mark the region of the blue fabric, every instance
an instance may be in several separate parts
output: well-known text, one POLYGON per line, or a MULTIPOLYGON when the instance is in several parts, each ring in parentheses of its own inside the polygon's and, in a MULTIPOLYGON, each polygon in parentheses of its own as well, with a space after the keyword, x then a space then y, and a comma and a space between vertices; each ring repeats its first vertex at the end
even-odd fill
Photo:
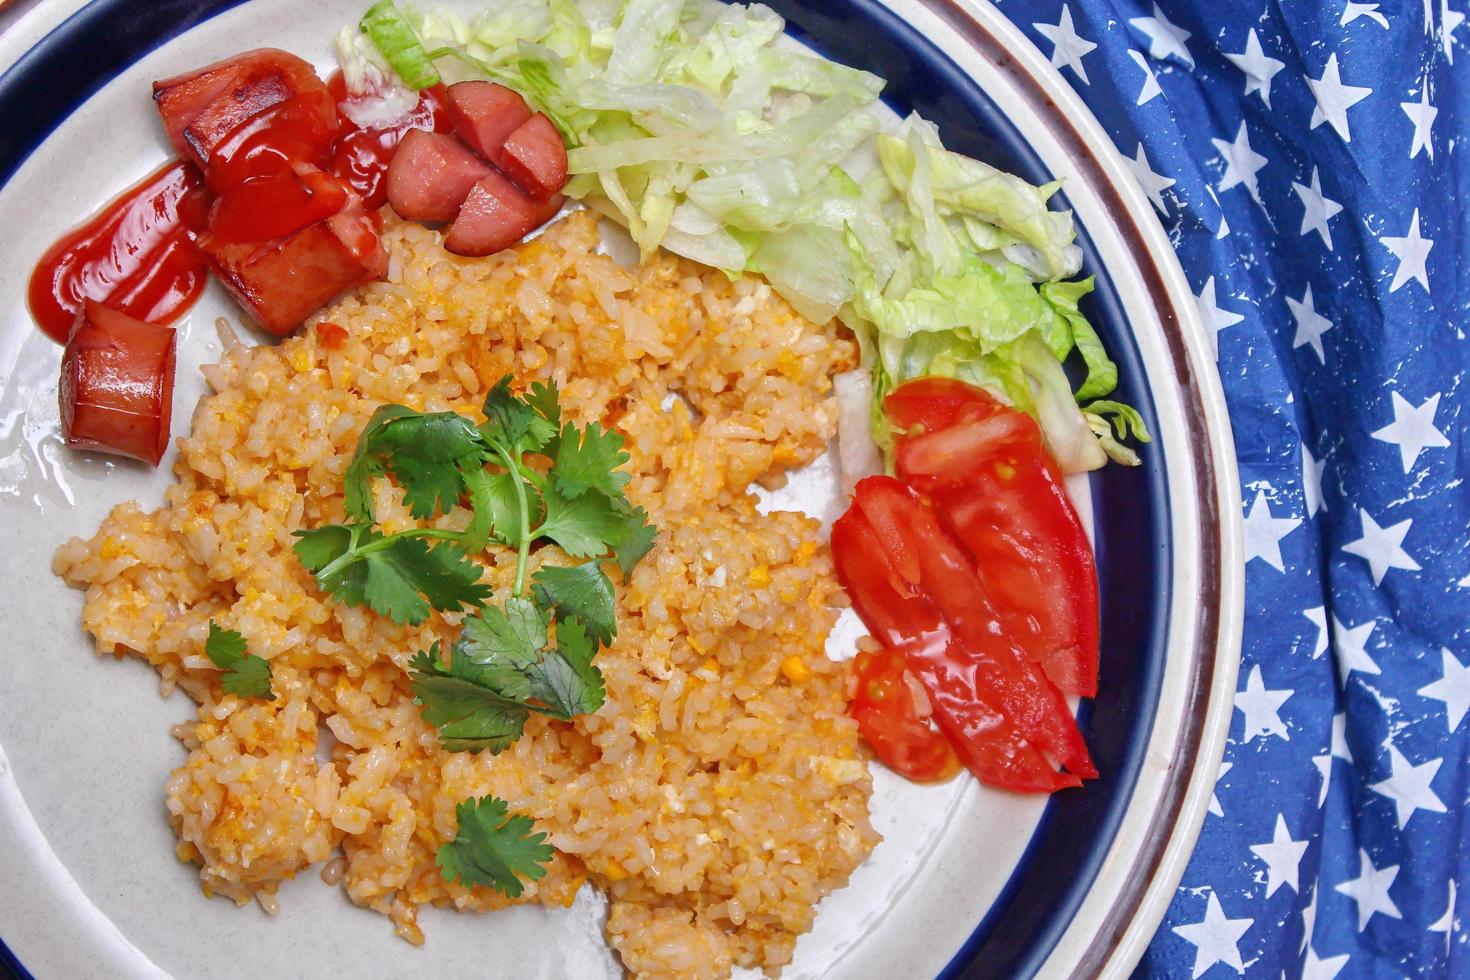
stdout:
POLYGON ((1154 201, 1212 330, 1237 445, 1246 518, 1246 616, 1242 671, 1225 762, 1198 847, 1139 973, 1167 977, 1306 977, 1470 976, 1461 912, 1470 900, 1470 820, 1466 820, 1470 690, 1470 504, 1464 408, 1470 297, 1470 28, 1458 1, 1222 0, 1002 0, 1000 8, 1048 55, 1102 121, 1154 201))

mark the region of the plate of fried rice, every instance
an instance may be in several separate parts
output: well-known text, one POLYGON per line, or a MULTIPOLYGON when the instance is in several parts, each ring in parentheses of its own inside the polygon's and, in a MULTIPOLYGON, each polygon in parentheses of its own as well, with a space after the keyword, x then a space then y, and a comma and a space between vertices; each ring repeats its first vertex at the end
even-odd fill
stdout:
MULTIPOLYGON (((1097 283, 1085 308, 1119 368, 1118 398, 1136 406, 1153 437, 1134 467, 1111 466, 1067 482, 1097 553, 1101 616, 1099 691, 1077 711, 1100 778, 1050 796, 1014 794, 967 779, 912 783, 876 762, 850 713, 853 653, 874 648, 836 574, 828 535, 847 501, 833 444, 842 411, 832 379, 859 367, 864 351, 838 318, 816 323, 758 274, 732 275, 660 249, 644 257, 592 210, 569 208, 530 239, 483 258, 446 253, 445 230, 383 214, 386 275, 341 295, 281 341, 254 328, 216 282, 179 323, 173 440, 158 468, 64 448, 56 416, 58 348, 36 330, 25 303, 26 276, 51 240, 159 165, 167 152, 148 84, 249 47, 282 47, 330 71, 334 36, 363 12, 353 0, 306 5, 275 0, 58 0, 23 10, 0 36, 1 285, 0 476, 7 690, 0 728, 0 959, 20 976, 196 977, 299 976, 730 977, 1127 976, 1158 924, 1204 818, 1230 718, 1241 623, 1240 512, 1229 430, 1208 337, 1166 237, 1118 153, 1054 69, 998 12, 974 0, 796 0, 768 4, 786 23, 787 42, 886 79, 885 113, 924 116, 951 147, 1037 184, 1062 180, 1057 204, 1074 212, 1083 271, 1097 283), (562 419, 622 434, 626 496, 659 530, 646 556, 617 579, 617 636, 596 654, 606 700, 570 721, 536 714, 503 752, 447 752, 416 702, 411 657, 450 637, 463 615, 440 610, 412 623, 332 600, 296 555, 297 531, 345 520, 344 476, 379 405, 471 416, 506 375, 557 384, 562 419), (455 836, 459 803, 489 796, 533 821, 552 854, 515 895, 441 874, 435 853, 455 836), (239 633, 270 666, 270 700, 225 695, 203 646, 219 625, 239 633)), ((481 559, 482 584, 501 595, 521 573, 512 552, 481 559)), ((415 517, 401 495, 382 490, 375 520, 394 531, 415 517)), ((527 575, 552 561, 546 548, 529 553, 527 575)))

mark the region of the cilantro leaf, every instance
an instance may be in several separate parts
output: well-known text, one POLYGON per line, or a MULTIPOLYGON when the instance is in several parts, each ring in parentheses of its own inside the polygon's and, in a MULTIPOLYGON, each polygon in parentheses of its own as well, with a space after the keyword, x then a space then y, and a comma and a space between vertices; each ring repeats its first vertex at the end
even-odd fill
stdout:
POLYGON ((524 399, 529 406, 555 429, 559 429, 561 422, 561 410, 559 402, 559 392, 555 381, 536 381, 531 384, 524 399))
POLYGON ((531 709, 516 700, 503 697, 466 674, 468 667, 473 675, 474 666, 466 659, 457 657, 447 670, 441 662, 438 642, 427 652, 420 651, 410 662, 410 683, 424 719, 439 730, 442 745, 447 751, 477 753, 485 749, 496 755, 508 747, 522 734, 531 709))
POLYGON ((465 472, 482 468, 487 450, 474 423, 452 412, 418 413, 400 405, 381 405, 360 435, 357 449, 345 478, 346 506, 351 517, 370 522, 374 519, 370 481, 377 475, 392 475, 405 490, 405 502, 414 516, 423 520, 453 507, 465 491, 465 472))
POLYGON ((304 566, 315 576, 318 587, 346 605, 362 606, 365 602, 366 565, 353 559, 359 542, 365 537, 371 539, 379 538, 367 524, 352 525, 328 525, 311 530, 294 532, 299 539, 293 549, 304 566))
POLYGON ((525 400, 514 395, 510 388, 511 377, 507 374, 487 394, 482 410, 486 420, 479 430, 484 440, 499 444, 515 453, 534 452, 546 446, 557 434, 556 425, 525 400))
POLYGON ((545 519, 537 531, 537 536, 549 538, 561 547, 569 556, 582 558, 603 556, 610 548, 626 542, 632 530, 627 516, 621 512, 613 500, 600 491, 588 491, 575 498, 568 498, 551 486, 543 495, 546 511, 545 519))
POLYGON ((567 720, 575 715, 596 712, 605 701, 605 687, 602 675, 592 661, 598 646, 578 619, 569 618, 558 624, 555 649, 548 652, 532 672, 532 696, 548 707, 550 713, 567 720))
POLYGON ((528 816, 510 812, 506 802, 491 796, 464 800, 456 808, 458 827, 455 839, 438 848, 436 863, 445 881, 457 881, 468 886, 482 885, 491 887, 512 898, 519 897, 525 890, 520 878, 538 880, 546 874, 546 864, 554 858, 555 848, 545 843, 546 833, 532 833, 535 824, 528 816))
POLYGON ((360 434, 356 450, 344 476, 345 507, 349 516, 358 521, 371 523, 375 517, 371 488, 371 480, 386 473, 386 458, 381 454, 372 452, 370 448, 378 432, 393 420, 413 414, 412 410, 402 405, 388 404, 379 406, 360 434))
POLYGON ((515 482, 519 477, 511 473, 502 473, 490 477, 485 505, 491 514, 490 519, 496 538, 504 543, 512 545, 519 540, 521 531, 519 514, 515 489, 515 482))
POLYGON ((296 533, 300 539, 293 549, 305 567, 315 575, 318 586, 338 600, 352 606, 365 605, 397 622, 415 625, 425 619, 431 609, 458 611, 464 606, 477 607, 490 595, 490 588, 478 582, 483 571, 454 543, 445 541, 431 547, 422 538, 407 536, 415 532, 384 537, 367 525, 332 525, 296 533))
POLYGON ((356 536, 355 531, 365 525, 324 525, 315 529, 295 531, 295 536, 299 539, 293 549, 298 558, 309 571, 315 573, 329 565, 333 560, 351 551, 356 536))
POLYGON ((530 598, 518 596, 506 600, 504 609, 491 607, 465 620, 463 632, 453 648, 456 674, 492 689, 497 696, 522 702, 530 710, 567 720, 576 715, 597 710, 604 701, 604 684, 600 673, 591 661, 598 647, 582 624, 572 617, 558 624, 555 647, 549 644, 548 628, 550 616, 530 598))
POLYGON ((244 658, 236 668, 224 672, 221 678, 222 687, 226 692, 242 698, 250 698, 274 701, 276 696, 272 689, 272 675, 270 662, 256 655, 249 655, 244 658))
POLYGON ((648 513, 642 508, 625 505, 624 515, 629 527, 628 535, 621 541, 614 544, 614 558, 622 571, 624 582, 628 581, 635 567, 652 548, 660 530, 650 522, 648 513))
POLYGON ((237 631, 223 629, 211 619, 205 646, 206 655, 216 667, 222 670, 233 670, 247 655, 248 645, 243 635, 237 631))
POLYGON ((570 422, 562 429, 557 444, 553 473, 557 490, 567 498, 577 498, 590 489, 599 490, 611 498, 619 498, 631 475, 616 468, 629 461, 629 454, 623 451, 624 437, 613 430, 604 430, 594 421, 579 432, 570 422))
POLYGON ((456 611, 462 606, 480 606, 490 594, 490 588, 479 583, 482 571, 455 543, 443 542, 431 547, 421 538, 398 537, 378 540, 391 542, 384 549, 364 554, 366 570, 363 592, 367 605, 374 610, 399 622, 415 625, 427 618, 430 608, 456 611))
POLYGON ((464 472, 464 484, 472 519, 465 529, 460 542, 467 554, 475 554, 485 550, 494 532, 494 515, 490 506, 494 495, 494 477, 481 466, 468 469, 464 472))
POLYGON ((272 674, 270 661, 248 653, 245 638, 238 631, 222 629, 211 620, 204 652, 214 665, 222 671, 221 683, 224 690, 239 697, 274 701, 276 696, 271 687, 272 674))
POLYGON ((532 692, 528 673, 537 661, 541 650, 547 643, 548 620, 530 599, 513 597, 505 601, 505 608, 488 607, 478 615, 466 619, 459 639, 453 647, 456 660, 463 658, 476 668, 472 674, 468 667, 462 672, 507 698, 523 702, 532 692))
POLYGON ((414 518, 429 519, 437 512, 446 513, 459 502, 466 491, 466 471, 472 469, 483 472, 483 457, 475 453, 447 463, 425 463, 409 465, 411 458, 406 453, 395 459, 391 469, 404 491, 404 502, 414 518))
POLYGON ((581 622, 592 639, 601 644, 608 644, 616 634, 615 591, 612 583, 596 561, 590 561, 579 565, 568 567, 544 565, 533 576, 533 591, 538 603, 553 611, 559 624, 572 616, 581 622))

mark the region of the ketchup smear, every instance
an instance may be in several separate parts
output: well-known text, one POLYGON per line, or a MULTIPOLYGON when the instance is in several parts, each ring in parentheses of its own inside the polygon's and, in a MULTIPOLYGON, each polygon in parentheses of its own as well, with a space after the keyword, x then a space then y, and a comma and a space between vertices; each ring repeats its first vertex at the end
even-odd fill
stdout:
POLYGON ((28 306, 41 329, 52 339, 64 345, 84 300, 92 299, 138 320, 166 325, 187 310, 204 286, 208 267, 186 234, 203 229, 208 210, 202 179, 195 168, 177 159, 161 168, 121 195, 85 224, 67 233, 47 250, 33 273, 28 288, 28 306))
MULTIPOLYGON (((50 246, 33 271, 28 288, 28 306, 39 327, 52 339, 64 345, 84 300, 90 299, 145 322, 163 325, 176 320, 192 305, 206 283, 207 267, 192 238, 206 229, 230 240, 257 241, 284 237, 341 209, 341 189, 318 175, 295 175, 283 168, 290 160, 306 161, 332 173, 361 196, 370 211, 386 203, 385 173, 398 143, 411 128, 445 131, 451 126, 443 85, 422 91, 419 102, 407 116, 388 127, 360 129, 340 112, 337 132, 326 132, 290 100, 241 125, 220 163, 211 167, 209 187, 194 165, 176 159, 155 172, 50 246), (212 221, 209 212, 209 190, 221 194, 212 221)), ((326 84, 339 107, 349 99, 339 71, 326 84)))

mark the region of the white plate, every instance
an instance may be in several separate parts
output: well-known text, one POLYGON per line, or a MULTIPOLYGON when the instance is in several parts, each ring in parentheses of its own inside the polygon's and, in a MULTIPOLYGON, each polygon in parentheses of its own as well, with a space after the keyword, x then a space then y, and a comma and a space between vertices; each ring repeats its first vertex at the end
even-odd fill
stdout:
MULTIPOLYGON (((0 576, 7 695, 0 709, 0 933, 20 963, 39 976, 392 976, 414 971, 439 976, 614 977, 620 970, 601 939, 600 902, 588 887, 568 912, 522 907, 483 917, 425 908, 426 947, 415 950, 396 938, 386 919, 352 905, 309 872, 281 888, 279 917, 201 896, 195 867, 177 862, 162 804, 162 783, 184 755, 167 728, 194 715, 184 694, 160 701, 153 673, 137 661, 97 660, 78 625, 81 597, 49 573, 52 551, 72 534, 90 535, 113 504, 132 497, 156 505, 171 478, 172 450, 158 470, 63 451, 56 426, 55 381, 59 352, 31 323, 23 299, 31 265, 56 235, 161 163, 168 151, 147 93, 150 81, 254 46, 282 46, 330 69, 330 38, 360 14, 361 3, 253 0, 213 16, 150 53, 123 50, 121 69, 55 127, 0 191, 0 486, 0 529, 8 556, 0 576)), ((1162 468, 1169 561, 1153 716, 1132 747, 1143 762, 1113 805, 1117 832, 1092 842, 1092 865, 1070 912, 1031 955, 1049 977, 1079 970, 1120 975, 1131 968, 1160 918, 1203 817, 1228 722, 1239 640, 1238 565, 1239 509, 1228 430, 1213 367, 1189 291, 1147 204, 1087 111, 1027 42, 989 7, 896 0, 890 6, 966 73, 1017 123, 1047 170, 1068 179, 1068 196, 1118 294, 1157 415, 1154 463, 1162 468)), ((827 899, 786 976, 935 976, 951 964, 1003 892, 1048 869, 1042 852, 1018 874, 1047 802, 984 789, 967 777, 941 787, 915 787, 879 769, 873 800, 874 825, 886 838, 846 888, 827 899)), ((104 0, 66 24, 80 0, 54 0, 25 12, 0 39, 0 65, 13 65, 37 41, 66 46, 117 3, 104 0)), ((236 310, 213 284, 181 328, 175 433, 204 387, 196 367, 219 356, 212 320, 236 310)))

